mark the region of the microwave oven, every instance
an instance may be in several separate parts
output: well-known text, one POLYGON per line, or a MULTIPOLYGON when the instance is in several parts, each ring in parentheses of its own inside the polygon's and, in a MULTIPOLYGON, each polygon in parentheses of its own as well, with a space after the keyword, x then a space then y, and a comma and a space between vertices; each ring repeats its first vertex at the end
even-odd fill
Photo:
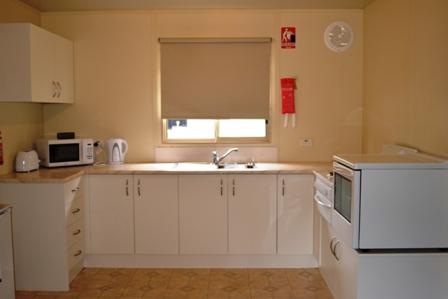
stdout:
POLYGON ((36 141, 36 148, 40 161, 40 165, 48 168, 57 167, 94 164, 94 143, 93 139, 40 139, 36 141))
POLYGON ((448 235, 446 231, 448 224, 448 206, 447 202, 448 194, 448 165, 447 161, 423 154, 410 154, 396 155, 378 154, 376 155, 342 155, 334 156, 333 170, 334 174, 334 202, 332 216, 332 224, 336 233, 343 241, 354 249, 365 250, 429 249, 448 249, 448 235))

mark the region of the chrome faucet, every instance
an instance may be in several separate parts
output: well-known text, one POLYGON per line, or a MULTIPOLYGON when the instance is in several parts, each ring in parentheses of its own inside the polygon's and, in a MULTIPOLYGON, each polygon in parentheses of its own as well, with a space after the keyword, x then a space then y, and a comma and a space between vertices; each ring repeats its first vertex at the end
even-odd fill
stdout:
POLYGON ((238 148, 231 148, 221 156, 216 152, 218 151, 213 151, 212 154, 213 158, 212 163, 217 166, 219 167, 221 161, 227 157, 227 156, 233 152, 235 152, 239 150, 238 148))

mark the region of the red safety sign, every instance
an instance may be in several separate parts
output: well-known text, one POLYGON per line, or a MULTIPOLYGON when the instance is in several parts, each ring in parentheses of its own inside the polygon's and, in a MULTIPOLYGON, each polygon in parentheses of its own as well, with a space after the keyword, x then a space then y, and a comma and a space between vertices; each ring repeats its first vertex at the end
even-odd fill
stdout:
POLYGON ((296 28, 294 27, 282 27, 281 30, 281 48, 284 49, 293 49, 295 48, 296 40, 296 28))

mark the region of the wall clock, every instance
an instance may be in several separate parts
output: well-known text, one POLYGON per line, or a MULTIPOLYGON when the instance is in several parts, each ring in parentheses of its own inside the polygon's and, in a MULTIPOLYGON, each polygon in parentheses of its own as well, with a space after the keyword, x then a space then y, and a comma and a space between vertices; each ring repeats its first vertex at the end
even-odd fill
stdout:
POLYGON ((351 28, 348 24, 344 22, 339 21, 330 24, 326 29, 324 35, 324 40, 327 47, 331 50, 337 52, 341 52, 345 51, 351 47, 353 42, 354 37, 353 32, 351 28))

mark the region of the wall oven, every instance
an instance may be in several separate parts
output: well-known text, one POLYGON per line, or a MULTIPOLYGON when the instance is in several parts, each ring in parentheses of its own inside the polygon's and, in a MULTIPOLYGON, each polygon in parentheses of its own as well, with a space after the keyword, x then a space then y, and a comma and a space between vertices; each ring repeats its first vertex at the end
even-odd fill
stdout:
POLYGON ((333 163, 333 170, 334 175, 333 180, 333 188, 334 192, 333 201, 334 203, 333 208, 332 223, 339 236, 349 244, 352 244, 355 249, 359 242, 359 214, 360 192, 360 184, 361 172, 349 168, 338 163, 333 163))
POLYGON ((420 154, 390 155, 378 154, 380 155, 343 155, 334 157, 333 169, 334 173, 334 205, 332 217, 334 229, 342 240, 356 249, 377 249, 381 250, 396 249, 435 249, 448 248, 448 197, 448 165, 446 161, 426 155, 420 154))

